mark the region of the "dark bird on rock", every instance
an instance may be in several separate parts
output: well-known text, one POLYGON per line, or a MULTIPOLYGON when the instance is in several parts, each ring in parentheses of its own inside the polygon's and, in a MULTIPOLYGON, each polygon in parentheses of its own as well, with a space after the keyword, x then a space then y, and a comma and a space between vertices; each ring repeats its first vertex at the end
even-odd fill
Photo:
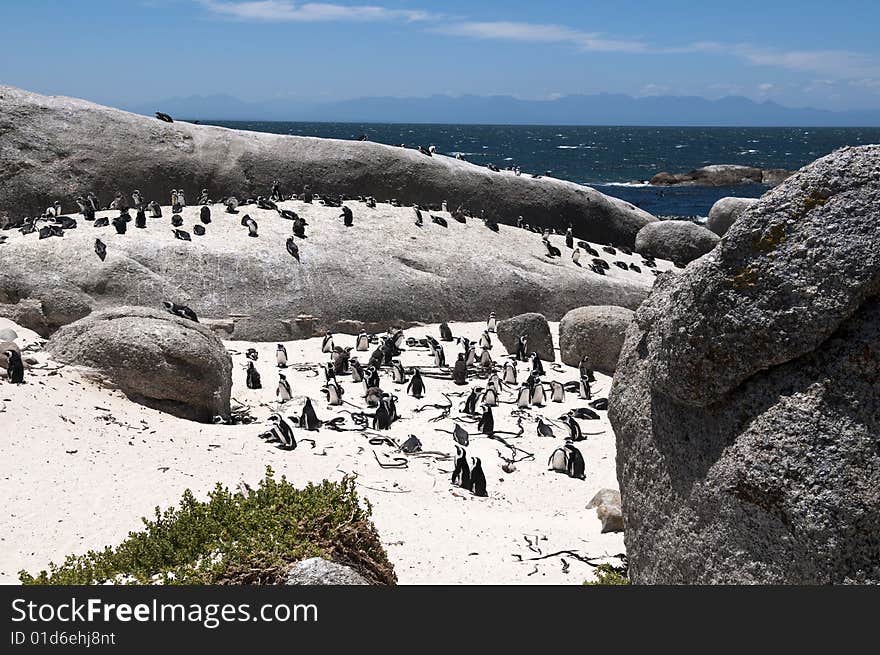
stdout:
POLYGON ((187 241, 191 241, 191 235, 187 231, 179 229, 172 230, 176 239, 187 241))
POLYGON ((163 306, 169 313, 194 322, 199 322, 197 316, 193 310, 187 306, 183 305, 179 305, 170 301, 163 301, 163 306))
POLYGON ((170 123, 174 122, 171 116, 166 113, 156 111, 155 114, 156 118, 164 122, 170 123))

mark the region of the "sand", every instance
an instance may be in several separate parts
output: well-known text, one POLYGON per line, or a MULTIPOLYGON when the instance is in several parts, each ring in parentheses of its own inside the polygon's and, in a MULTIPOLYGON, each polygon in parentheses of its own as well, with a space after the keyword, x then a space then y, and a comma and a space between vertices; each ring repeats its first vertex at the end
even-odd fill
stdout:
MULTIPOLYGON (((258 439, 269 414, 277 409, 275 343, 225 342, 234 359, 233 398, 249 407, 258 421, 250 425, 207 425, 190 422, 132 403, 120 392, 99 386, 81 369, 57 366, 39 349, 39 336, 0 318, 0 328, 13 327, 19 335, 18 344, 38 362, 26 374, 26 384, 19 386, 0 381, 0 514, 5 517, 0 540, 0 582, 16 584, 18 570, 38 571, 70 554, 118 543, 158 506, 175 505, 186 488, 203 498, 218 481, 233 488, 243 481, 253 485, 262 477, 268 465, 297 485, 356 474, 359 493, 373 505, 373 518, 402 584, 579 584, 592 577, 592 567, 566 554, 535 559, 564 549, 595 558, 624 552, 623 534, 603 534, 595 512, 584 507, 599 488, 616 487, 614 435, 603 411, 600 420, 579 421, 584 432, 602 432, 578 444, 586 461, 585 482, 546 470, 548 457, 564 441, 565 427, 555 425, 556 439, 536 436, 536 418, 557 419, 570 408, 587 405, 571 393, 564 402, 528 410, 523 436, 510 442, 535 455, 534 460, 518 462, 512 474, 500 469, 509 451, 497 441, 472 436, 468 454, 482 458, 489 498, 478 498, 449 484, 453 461, 437 456, 409 457, 407 469, 382 469, 376 459, 399 454, 387 446, 372 446, 360 432, 295 431, 298 439, 314 438, 316 447, 303 440, 295 451, 284 452, 258 439), (248 390, 245 384, 245 350, 257 348, 264 389, 248 390)), ((453 396, 452 418, 433 423, 440 410, 413 411, 423 405, 446 402, 441 393, 462 393, 452 382, 426 378, 427 395, 421 401, 411 397, 383 371, 382 388, 397 394, 400 419, 385 434, 398 442, 415 433, 426 450, 454 454, 452 437, 436 429, 451 430, 464 396, 453 396)), ((327 361, 319 338, 286 343, 291 366, 286 373, 296 397, 281 408, 285 415, 298 415, 303 396, 311 397, 320 419, 346 416, 346 427, 354 427, 350 415, 329 406, 320 390, 324 378, 314 365, 327 361)), ((405 366, 433 367, 427 350, 409 349, 400 357, 405 366)), ((496 430, 517 431, 511 405, 495 408, 496 430)), ((577 370, 558 364, 546 365, 546 380, 576 381, 577 370)), ((484 323, 451 323, 452 333, 478 339, 484 323)), ((347 400, 363 407, 362 386, 341 377, 347 400)), ((407 337, 439 336, 437 324, 406 329, 407 337)), ((611 379, 597 373, 593 398, 607 396, 611 379)), ((495 337, 492 352, 496 363, 504 358, 505 350, 495 337)), ((336 346, 355 346, 354 336, 335 335, 336 346)), ((446 343, 447 360, 453 362, 459 347, 446 343)), ((519 363, 519 377, 523 380, 528 365, 519 363)), ((477 425, 461 423, 471 434, 477 425)), ((556 340, 559 324, 550 324, 556 340)), ((370 353, 354 353, 364 362, 370 353)))

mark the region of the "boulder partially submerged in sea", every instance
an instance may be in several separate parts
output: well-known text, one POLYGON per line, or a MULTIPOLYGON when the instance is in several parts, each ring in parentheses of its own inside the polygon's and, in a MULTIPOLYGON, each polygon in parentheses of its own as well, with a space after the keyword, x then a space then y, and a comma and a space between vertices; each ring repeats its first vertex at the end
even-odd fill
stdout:
POLYGON ((710 210, 706 226, 710 230, 719 236, 723 236, 736 219, 745 211, 757 202, 757 198, 724 197, 717 201, 710 210))
POLYGON ((655 218, 631 204, 581 185, 550 178, 497 172, 443 155, 427 156, 415 150, 369 142, 278 135, 177 122, 168 123, 76 99, 44 96, 0 85, 0 210, 13 219, 36 215, 57 200, 70 212, 76 196, 93 190, 106 205, 119 190, 127 199, 133 189, 139 189, 145 200, 165 203, 172 189, 183 189, 192 202, 205 187, 212 198, 268 196, 273 181, 277 180, 283 194, 301 193, 306 184, 316 193, 372 196, 381 201, 393 198, 408 204, 461 206, 512 225, 519 215, 532 226, 573 225, 575 232, 586 240, 632 246, 637 231, 655 218))
POLYGON ((684 265, 705 254, 713 249, 719 240, 718 235, 702 226, 687 220, 665 220, 645 226, 638 234, 636 238, 635 250, 642 255, 663 258, 684 265))
POLYGON ((776 186, 792 174, 791 171, 780 169, 764 169, 747 166, 727 164, 718 164, 698 168, 686 173, 678 173, 660 172, 653 176, 649 183, 656 186, 690 185, 695 186, 736 186, 746 184, 760 184, 768 186, 776 186))
MULTIPOLYGON (((484 320, 490 310, 503 317, 539 309, 549 320, 557 320, 570 308, 587 304, 611 304, 636 308, 655 282, 647 267, 636 273, 610 264, 616 260, 640 265, 642 259, 619 252, 612 257, 603 252, 610 267, 602 276, 588 268, 575 265, 561 235, 549 238, 565 255, 551 259, 539 234, 503 224, 494 232, 476 218, 460 224, 446 212, 424 212, 424 225, 415 226, 413 209, 382 204, 370 209, 364 202, 350 202, 355 224, 345 227, 338 208, 292 201, 281 204, 308 222, 305 239, 296 238, 298 260, 286 250, 293 224, 274 211, 248 205, 229 215, 223 205, 211 205, 212 218, 201 237, 192 228, 200 224, 198 205, 179 212, 190 241, 175 239, 168 207, 141 230, 130 223, 125 234, 117 234, 112 226, 97 227, 77 216, 78 227, 64 231, 64 237, 41 238, 12 231, 0 251, 0 314, 47 336, 57 328, 57 322, 99 309, 128 304, 161 308, 164 300, 190 306, 200 318, 210 319, 223 338, 266 341, 306 338, 323 331, 384 330, 392 325, 459 320, 484 320), (258 237, 250 237, 240 221, 247 214, 258 224, 258 237), (107 247, 103 261, 95 253, 96 237, 107 247), (431 221, 431 214, 444 219, 446 226, 431 221)), ((99 212, 99 217, 115 217, 119 212, 99 212)), ((658 268, 669 269, 672 265, 658 260, 658 268)))
POLYGON ((94 313, 59 330, 47 343, 46 350, 58 362, 92 369, 134 401, 187 419, 209 422, 217 415, 225 417, 229 416, 232 362, 221 341, 208 329, 199 324, 161 311, 140 307, 121 307, 94 313))
POLYGON ((762 198, 730 228, 711 258, 701 258, 678 276, 661 276, 650 296, 637 311, 621 353, 610 398, 609 416, 616 434, 618 478, 621 486, 630 578, 637 583, 880 583, 880 336, 880 146, 841 149, 807 167, 762 198))

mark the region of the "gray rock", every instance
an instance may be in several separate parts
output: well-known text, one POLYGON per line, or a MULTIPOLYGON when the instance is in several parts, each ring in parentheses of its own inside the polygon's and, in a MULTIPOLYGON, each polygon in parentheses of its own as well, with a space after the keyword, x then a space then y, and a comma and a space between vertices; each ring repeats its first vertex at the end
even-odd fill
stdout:
MULTIPOLYGON (((24 298, 12 303, 0 303, 0 318, 5 318, 25 328, 33 331, 44 337, 48 336, 52 331, 47 322, 42 309, 42 301, 38 298, 34 299, 24 298)), ((0 268, 0 301, 4 296, 4 288, 2 284, 4 277, 8 278, 11 271, 8 267, 5 271, 0 268)), ((0 255, 0 264, 4 263, 2 255, 0 255)))
POLYGON ((710 210, 706 226, 710 230, 719 236, 723 236, 736 219, 747 209, 757 202, 758 198, 748 198, 726 197, 717 201, 710 210))
POLYGON ((220 340, 206 327, 161 311, 139 307, 121 307, 97 312, 58 330, 46 345, 47 352, 58 362, 95 369, 133 400, 180 417, 207 422, 217 415, 229 416, 232 361, 220 340))
POLYGON ((591 369, 613 376, 624 339, 625 333, 633 318, 633 310, 617 306, 589 306, 572 310, 565 315, 560 323, 559 332, 560 355, 563 363, 570 366, 578 366, 585 356, 591 369))
POLYGON ((598 518, 602 524, 602 528, 601 533, 616 532, 624 532, 623 516, 621 506, 621 496, 619 491, 615 489, 603 489, 598 492, 587 505, 587 509, 596 508, 598 518))
POLYGON ((6 369, 7 367, 8 361, 5 353, 10 350, 21 353, 20 347, 13 341, 9 340, 0 342, 0 368, 6 369))
POLYGON ((0 329, 0 341, 9 342, 14 341, 18 338, 18 334, 13 329, 9 328, 0 329))
POLYGON ((315 586, 320 585, 369 585, 369 582, 352 568, 321 558, 310 558, 296 563, 289 571, 285 583, 287 585, 315 586))
POLYGON ((528 346, 529 352, 536 352, 543 361, 552 362, 556 359, 551 333, 547 320, 541 313, 525 313, 498 322, 496 329, 498 338, 510 354, 515 353, 521 336, 526 336, 528 340, 528 346))
POLYGON ((0 157, 0 210, 32 215, 60 199, 66 211, 75 211, 72 201, 77 194, 92 190, 107 204, 118 189, 126 193, 137 187, 147 199, 166 204, 171 189, 183 188, 192 203, 204 187, 213 199, 234 195, 240 199, 268 194, 273 180, 278 180, 284 193, 300 193, 306 183, 317 193, 371 195, 382 201, 394 197, 407 204, 438 205, 445 200, 452 209, 461 205, 512 225, 520 214, 531 225, 546 226, 573 223, 575 233, 588 240, 632 246, 637 231, 655 218, 632 205, 580 185, 546 177, 540 179, 497 172, 443 155, 428 157, 416 151, 377 143, 267 134, 180 122, 172 124, 70 98, 44 96, 0 85, 0 134, 4 134, 0 157))
POLYGON ((712 259, 702 258, 676 277, 662 276, 628 331, 610 396, 609 416, 617 438, 617 469, 622 494, 630 577, 635 583, 754 583, 771 584, 880 583, 880 329, 880 226, 875 211, 880 202, 880 145, 840 150, 810 165, 766 195, 731 227, 712 259))
POLYGON ((61 326, 75 321, 88 315, 91 311, 92 299, 86 294, 74 287, 52 287, 42 290, 40 297, 43 316, 50 329, 54 330, 61 326))
POLYGON ((702 167, 686 173, 676 173, 660 172, 651 178, 650 184, 660 186, 680 185, 685 186, 733 186, 745 184, 763 184, 772 186, 778 184, 791 175, 791 171, 780 169, 763 169, 741 165, 719 164, 702 167))
POLYGON ((644 226, 637 235, 635 249, 638 253, 670 260, 683 265, 692 261, 712 250, 717 244, 720 236, 702 226, 687 220, 667 220, 644 226))
POLYGON ((618 489, 603 488, 594 495, 592 499, 588 503, 586 508, 591 509, 596 508, 603 504, 621 504, 621 496, 618 489))

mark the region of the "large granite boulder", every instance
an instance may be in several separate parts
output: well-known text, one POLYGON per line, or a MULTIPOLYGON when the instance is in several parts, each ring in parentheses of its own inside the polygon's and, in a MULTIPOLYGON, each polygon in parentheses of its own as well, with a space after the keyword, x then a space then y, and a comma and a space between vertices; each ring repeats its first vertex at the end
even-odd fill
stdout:
POLYGON ((300 561, 293 565, 288 572, 285 581, 285 585, 298 586, 355 586, 370 585, 369 581, 352 568, 326 559, 316 557, 300 561))
POLYGON ((443 155, 428 157, 415 150, 376 143, 269 134, 178 122, 168 123, 70 98, 44 96, 0 85, 0 211, 31 216, 60 199, 66 211, 74 211, 73 197, 90 190, 107 203, 118 190, 128 194, 137 187, 147 199, 165 204, 172 189, 183 189, 192 203, 202 188, 208 188, 211 197, 268 195, 273 180, 278 180, 283 193, 301 192, 306 183, 317 193, 375 196, 379 200, 396 198, 405 203, 439 206, 445 199, 452 209, 460 205, 513 225, 519 215, 534 226, 573 224, 575 233, 587 240, 632 246, 637 231, 655 218, 632 205, 580 185, 546 177, 516 176, 511 172, 497 172, 443 155))
POLYGON ((661 275, 651 295, 638 310, 622 350, 610 398, 609 416, 616 434, 618 478, 621 486, 631 580, 637 583, 880 583, 880 219, 880 145, 840 150, 818 160, 767 194, 732 226, 717 249, 676 276, 661 275))
POLYGON ((719 236, 723 236, 736 219, 746 210, 756 203, 759 199, 755 198, 726 197, 717 201, 710 210, 706 226, 710 230, 719 236))
POLYGON ((526 336, 528 340, 528 346, 529 352, 536 352, 543 361, 553 362, 556 358, 550 328, 546 318, 541 314, 532 312, 523 314, 499 321, 496 328, 498 338, 505 347, 509 353, 515 353, 521 336, 526 336))
POLYGON ((229 416, 232 362, 221 341, 208 329, 197 323, 180 318, 165 312, 141 307, 121 307, 97 312, 58 330, 47 343, 46 350, 58 362, 97 370, 107 381, 117 387, 134 401, 188 419, 209 422, 216 416, 229 416))
POLYGON ((686 173, 677 173, 661 172, 651 177, 650 184, 658 186, 684 185, 717 187, 756 184, 775 186, 792 174, 789 170, 777 169, 763 169, 749 166, 726 164, 717 164, 698 168, 686 173))
POLYGON ((712 250, 720 239, 718 235, 702 226, 687 220, 668 220, 647 225, 640 230, 636 238, 635 250, 642 255, 648 255, 673 261, 679 264, 686 264, 712 250))
POLYGON ((569 311, 560 322, 559 333, 560 356, 563 363, 570 366, 578 366, 585 356, 591 369, 613 376, 627 329, 633 318, 633 311, 624 307, 599 305, 583 307, 569 311))

